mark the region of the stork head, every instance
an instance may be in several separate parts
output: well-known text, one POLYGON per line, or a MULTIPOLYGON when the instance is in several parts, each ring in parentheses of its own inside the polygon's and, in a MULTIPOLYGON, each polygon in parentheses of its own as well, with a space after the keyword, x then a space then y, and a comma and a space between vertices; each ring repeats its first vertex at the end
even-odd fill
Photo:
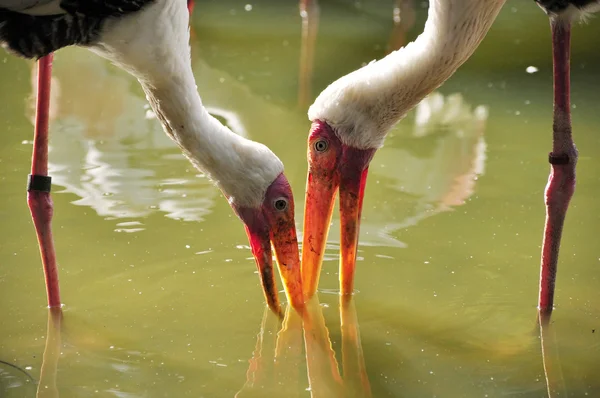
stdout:
POLYGON ((329 124, 317 119, 312 125, 308 140, 308 172, 306 192, 302 262, 302 274, 305 297, 309 298, 316 292, 333 208, 334 199, 338 189, 340 197, 341 250, 340 265, 340 277, 342 294, 348 294, 352 292, 361 211, 369 164, 377 148, 361 149, 343 142, 329 124))
POLYGON ((272 178, 265 179, 264 175, 277 173, 278 167, 272 167, 282 164, 272 152, 268 151, 259 159, 255 159, 255 163, 247 165, 248 173, 244 179, 235 181, 228 189, 222 188, 232 208, 244 224, 254 258, 259 272, 264 293, 268 305, 279 317, 283 316, 279 301, 272 258, 272 247, 279 267, 280 273, 288 300, 295 309, 300 310, 303 306, 302 286, 298 246, 294 216, 294 200, 290 185, 282 170, 272 178), (263 175, 257 177, 256 170, 251 171, 257 164, 263 175), (245 196, 241 195, 231 195, 231 192, 245 192, 245 196))

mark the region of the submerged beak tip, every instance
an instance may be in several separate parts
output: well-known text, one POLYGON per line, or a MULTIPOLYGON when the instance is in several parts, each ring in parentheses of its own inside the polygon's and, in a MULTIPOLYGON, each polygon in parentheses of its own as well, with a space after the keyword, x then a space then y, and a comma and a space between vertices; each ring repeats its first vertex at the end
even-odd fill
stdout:
POLYGON ((275 313, 275 314, 281 322, 282 320, 283 322, 284 317, 284 313, 282 309, 281 310, 281 306, 275 313))

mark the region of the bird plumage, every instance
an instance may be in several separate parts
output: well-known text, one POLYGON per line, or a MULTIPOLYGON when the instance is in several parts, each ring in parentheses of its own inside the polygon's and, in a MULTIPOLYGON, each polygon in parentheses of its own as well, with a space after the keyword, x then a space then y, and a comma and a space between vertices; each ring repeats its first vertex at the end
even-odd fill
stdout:
POLYGON ((155 0, 0 0, 0 8, 4 8, 13 11, 31 15, 52 15, 66 13, 64 12, 73 13, 78 12, 84 14, 98 16, 116 16, 137 11, 147 4, 155 0))
POLYGON ((438 87, 445 81, 470 57, 486 34, 506 0, 446 0, 448 1, 430 1, 429 16, 422 34, 413 42, 378 61, 369 64, 335 81, 321 93, 310 108, 308 114, 310 121, 320 120, 329 124, 344 144, 361 149, 378 148, 382 146, 385 137, 391 127, 428 94, 438 87))
POLYGON ((581 18, 585 18, 588 14, 600 11, 600 0, 534 0, 551 18, 558 18, 562 19, 573 20, 581 18))
POLYGON ((194 77, 190 65, 189 31, 187 27, 187 11, 184 1, 161 0, 151 5, 133 18, 129 16, 107 20, 105 32, 97 43, 89 49, 115 63, 136 77, 140 82, 147 98, 168 134, 180 147, 193 164, 208 175, 234 204, 257 208, 261 203, 267 188, 283 170, 283 164, 266 146, 244 138, 234 133, 209 114, 203 105, 197 91, 194 77))
MULTIPOLYGON (((33 159, 34 167, 35 180, 47 181, 47 121, 51 59, 44 56, 64 46, 75 44, 82 45, 116 64, 137 78, 150 104, 168 136, 179 145, 186 157, 218 186, 244 224, 260 275, 267 303, 274 312, 282 316, 273 270, 272 255, 274 249, 289 301, 296 309, 303 306, 299 258, 294 217, 294 206, 291 188, 283 172, 283 163, 265 146, 235 134, 207 112, 199 96, 191 67, 188 4, 185 0, 64 0, 45 4, 17 3, 13 0, 1 0, 0 6, 9 7, 0 9, 0 44, 28 58, 40 57, 40 79, 42 83, 37 108, 35 148, 33 159), (62 13, 49 15, 32 15, 34 7, 49 7, 58 4, 62 13)), ((52 210, 49 192, 46 187, 44 192, 34 192, 28 201, 40 240, 51 235, 50 222, 52 210)), ((45 239, 40 245, 47 281, 49 306, 60 306, 58 291, 55 253, 52 242, 45 239)))
POLYGON ((4 8, 12 11, 24 13, 32 15, 47 15, 65 12, 60 7, 60 0, 0 0, 0 8, 4 8))
POLYGON ((209 176, 233 203, 243 206, 258 207, 261 203, 267 188, 283 170, 283 164, 266 146, 244 138, 234 133, 210 115, 203 106, 197 91, 190 63, 188 16, 184 0, 64 0, 51 2, 27 0, 0 0, 0 42, 6 47, 24 57, 37 58, 69 45, 82 45, 110 60, 137 77, 169 136, 177 143, 194 165, 209 176), (27 12, 36 7, 58 5, 65 12, 55 15, 31 15, 27 12))
POLYGON ((5 48, 26 58, 40 58, 61 48, 71 45, 89 46, 96 42, 99 38, 106 20, 136 12, 155 0, 105 0, 0 0, 0 43, 5 48))
POLYGON ((312 123, 308 141, 308 171, 305 206, 302 272, 305 297, 311 297, 316 291, 333 205, 333 198, 339 193, 340 213, 340 294, 352 295, 362 206, 370 162, 376 150, 382 146, 386 135, 393 125, 430 93, 446 81, 473 53, 483 39, 506 0, 430 0, 429 12, 424 31, 415 41, 385 57, 339 79, 324 90, 309 109, 308 116, 312 123))

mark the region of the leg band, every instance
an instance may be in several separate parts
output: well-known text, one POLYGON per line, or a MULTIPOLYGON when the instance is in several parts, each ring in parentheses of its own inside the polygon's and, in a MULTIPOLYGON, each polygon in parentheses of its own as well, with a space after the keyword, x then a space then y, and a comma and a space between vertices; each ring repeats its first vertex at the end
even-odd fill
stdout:
POLYGON ((553 153, 549 153, 549 163, 553 165, 563 165, 568 164, 570 160, 568 155, 566 154, 554 155, 553 153))
POLYGON ((50 192, 51 190, 51 176, 35 175, 28 175, 27 187, 27 191, 50 192))

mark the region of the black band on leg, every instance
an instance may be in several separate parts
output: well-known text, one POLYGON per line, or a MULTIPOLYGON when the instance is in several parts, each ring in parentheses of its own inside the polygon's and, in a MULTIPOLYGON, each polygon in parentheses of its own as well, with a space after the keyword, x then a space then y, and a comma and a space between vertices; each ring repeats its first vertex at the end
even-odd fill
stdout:
POLYGON ((51 191, 51 177, 42 175, 32 175, 28 175, 27 187, 27 191, 49 192, 51 191))
POLYGON ((549 153, 549 163, 553 165, 563 165, 568 164, 570 160, 568 155, 566 154, 554 155, 553 153, 549 153))

